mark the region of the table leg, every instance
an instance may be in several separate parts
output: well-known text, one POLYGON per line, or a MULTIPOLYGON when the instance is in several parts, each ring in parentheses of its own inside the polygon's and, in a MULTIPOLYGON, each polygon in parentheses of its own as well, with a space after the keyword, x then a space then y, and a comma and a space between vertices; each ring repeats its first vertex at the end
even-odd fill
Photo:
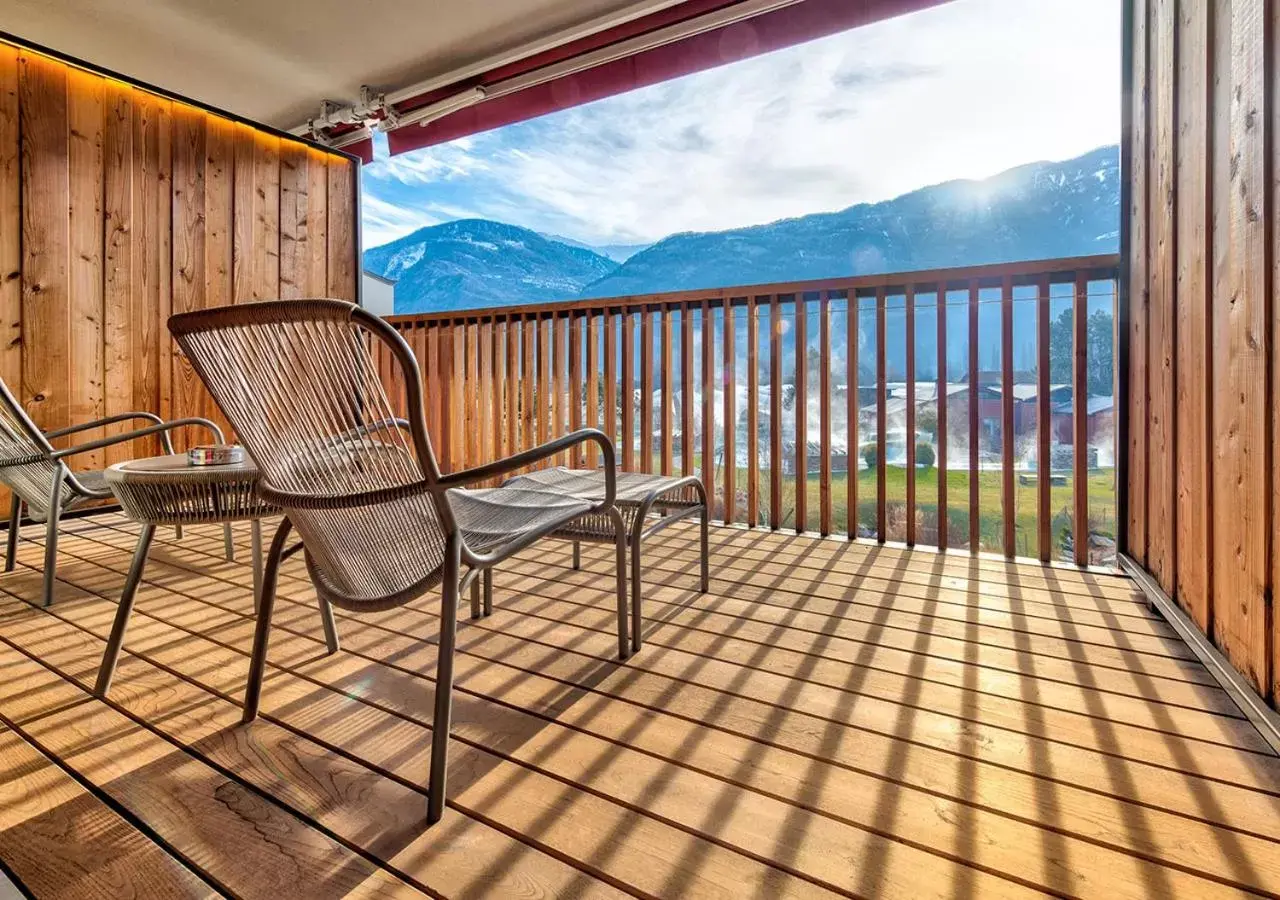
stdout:
POLYGON ((581 566, 580 553, 580 541, 573 541, 572 546, 572 570, 580 570, 581 566))
POLYGON ((255 614, 260 613, 262 590, 262 540, 260 520, 254 519, 251 523, 251 543, 252 565, 255 614))
POLYGON ((235 551, 231 526, 229 523, 223 525, 224 531, 224 544, 226 561, 235 562, 235 551))
POLYGON ((143 524, 135 552, 121 596, 116 615, 106 647, 96 682, 95 693, 99 698, 105 698, 110 686, 122 647, 126 629, 133 608, 137 588, 140 582, 155 529, 155 525, 143 524))

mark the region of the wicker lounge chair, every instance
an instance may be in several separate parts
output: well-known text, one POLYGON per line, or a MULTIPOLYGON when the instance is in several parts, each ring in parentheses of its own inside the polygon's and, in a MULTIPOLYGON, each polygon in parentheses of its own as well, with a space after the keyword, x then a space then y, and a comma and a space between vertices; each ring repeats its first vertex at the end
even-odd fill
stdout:
POLYGON ((223 435, 215 424, 205 419, 193 417, 167 421, 152 413, 138 411, 124 413, 45 433, 34 423, 6 385, 0 380, 0 482, 9 487, 12 496, 6 548, 5 572, 13 571, 15 565, 21 515, 24 504, 31 519, 46 522, 43 598, 44 606, 51 604, 55 577, 59 522, 62 513, 99 501, 114 499, 102 471, 72 472, 64 461, 70 457, 157 433, 167 453, 173 452, 169 431, 186 426, 199 426, 209 429, 220 443, 223 435), (141 428, 57 450, 51 441, 98 427, 130 421, 144 421, 152 423, 141 428))
POLYGON ((419 369, 409 347, 393 328, 355 305, 333 300, 292 300, 252 304, 180 314, 169 319, 169 328, 231 423, 260 471, 261 498, 286 512, 268 551, 244 711, 246 723, 257 715, 280 561, 299 547, 286 547, 291 528, 297 529, 323 613, 329 605, 356 612, 386 610, 411 601, 440 586, 442 597, 429 784, 428 823, 439 821, 444 805, 457 607, 462 592, 470 585, 473 617, 481 615, 478 578, 484 579, 484 613, 492 609, 492 567, 583 514, 611 516, 617 532, 617 619, 619 656, 628 656, 624 527, 614 502, 616 471, 613 445, 601 431, 582 430, 494 463, 455 473, 441 474, 426 429, 419 369), (606 482, 604 498, 596 503, 544 488, 461 489, 500 477, 589 440, 601 446, 606 482), (408 421, 394 417, 370 348, 376 340, 388 347, 401 369, 407 394, 408 421))

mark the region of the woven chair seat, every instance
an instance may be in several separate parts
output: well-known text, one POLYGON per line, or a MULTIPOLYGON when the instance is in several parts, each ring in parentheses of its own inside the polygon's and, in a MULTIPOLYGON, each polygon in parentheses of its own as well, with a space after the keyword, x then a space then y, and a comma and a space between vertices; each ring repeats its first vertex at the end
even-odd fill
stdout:
MULTIPOLYGON (((646 501, 653 500, 647 511, 648 517, 659 518, 676 509, 694 509, 704 504, 697 487, 682 477, 619 471, 616 482, 616 504, 629 532, 646 501)), ((548 491, 595 503, 604 496, 605 484, 603 471, 554 467, 521 475, 506 482, 504 487, 548 491)), ((606 515, 589 515, 575 519, 556 531, 558 537, 605 541, 614 540, 613 527, 606 515)))
POLYGON ((505 485, 497 488, 469 490, 453 490, 449 492, 449 499, 465 541, 469 547, 478 552, 487 552, 518 540, 528 533, 573 520, 594 506, 591 501, 573 497, 565 491, 537 486, 505 485))

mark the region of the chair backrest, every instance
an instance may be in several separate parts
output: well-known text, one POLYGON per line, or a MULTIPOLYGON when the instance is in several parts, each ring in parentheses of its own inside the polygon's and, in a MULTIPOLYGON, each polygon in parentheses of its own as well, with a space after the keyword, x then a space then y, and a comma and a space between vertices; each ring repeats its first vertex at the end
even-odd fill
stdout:
POLYGON ((53 446, 31 419, 6 384, 0 379, 0 481, 6 485, 26 503, 30 512, 37 518, 43 518, 47 514, 54 480, 62 477, 62 467, 52 458, 53 446))
POLYGON ((420 375, 411 351, 394 329, 353 304, 334 300, 290 300, 248 304, 180 314, 169 319, 169 328, 261 472, 260 494, 284 510, 303 539, 314 583, 331 602, 347 608, 386 608, 412 599, 439 581, 446 529, 452 526, 449 511, 433 489, 440 475, 423 419, 420 375), (372 352, 374 340, 389 346, 404 378, 409 414, 407 423, 397 424, 372 352))

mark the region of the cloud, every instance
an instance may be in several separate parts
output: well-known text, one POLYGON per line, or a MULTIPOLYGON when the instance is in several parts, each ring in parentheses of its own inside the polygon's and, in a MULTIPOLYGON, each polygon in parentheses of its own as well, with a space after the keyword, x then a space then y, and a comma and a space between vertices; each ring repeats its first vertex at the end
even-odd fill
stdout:
POLYGON ((365 170, 366 245, 456 212, 502 220, 596 244, 653 241, 674 232, 732 228, 886 199, 921 186, 955 178, 980 178, 1031 160, 1067 158, 1119 138, 1120 0, 956 0, 938 7, 415 153, 377 162, 365 170))

